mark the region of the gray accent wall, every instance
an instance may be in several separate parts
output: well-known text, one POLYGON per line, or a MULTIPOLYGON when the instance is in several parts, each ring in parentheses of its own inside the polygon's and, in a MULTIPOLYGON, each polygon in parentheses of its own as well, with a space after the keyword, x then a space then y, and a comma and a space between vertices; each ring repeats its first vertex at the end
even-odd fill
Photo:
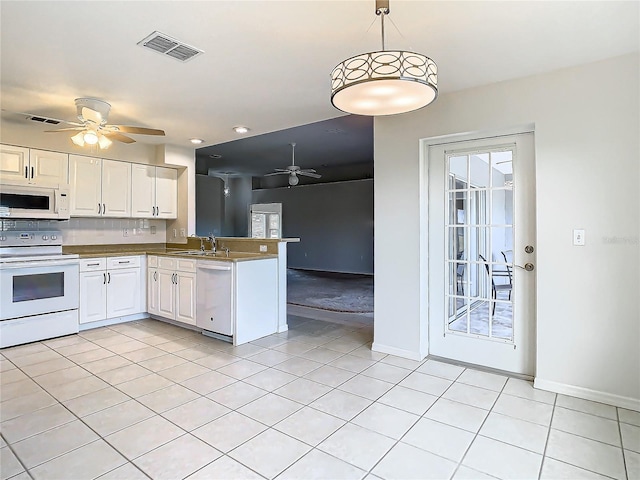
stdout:
POLYGON ((223 193, 224 185, 222 179, 211 176, 197 174, 196 177, 195 189, 196 197, 196 233, 199 236, 206 236, 212 233, 216 236, 221 236, 223 233, 223 229, 225 210, 225 205, 223 193))
POLYGON ((373 179, 360 180, 259 190, 253 190, 250 203, 283 203, 283 237, 300 237, 300 243, 289 243, 288 248, 288 266, 294 268, 347 273, 373 274, 373 236, 374 232, 373 211, 373 179))

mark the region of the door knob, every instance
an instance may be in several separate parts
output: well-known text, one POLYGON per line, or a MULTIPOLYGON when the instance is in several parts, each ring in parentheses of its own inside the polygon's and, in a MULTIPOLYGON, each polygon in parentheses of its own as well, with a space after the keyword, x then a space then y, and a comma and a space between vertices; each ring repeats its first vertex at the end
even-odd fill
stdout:
POLYGON ((519 268, 523 269, 530 272, 531 271, 533 271, 535 267, 534 266, 532 263, 525 263, 525 265, 524 266, 516 265, 515 266, 519 268))
POLYGON ((534 247, 530 245, 527 245, 524 250, 525 250, 525 252, 529 254, 533 253, 534 249, 534 247))

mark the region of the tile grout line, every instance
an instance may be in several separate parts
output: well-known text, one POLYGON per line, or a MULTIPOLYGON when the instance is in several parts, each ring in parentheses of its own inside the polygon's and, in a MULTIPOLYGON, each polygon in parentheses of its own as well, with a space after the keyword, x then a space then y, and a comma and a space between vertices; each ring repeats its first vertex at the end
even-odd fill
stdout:
POLYGON ((545 445, 543 450, 541 466, 538 475, 538 480, 540 480, 545 461, 547 458, 546 451, 547 453, 548 444, 551 432, 551 427, 555 413, 558 396, 559 395, 555 394, 552 409, 552 413, 547 432, 547 435, 545 441, 545 445))
POLYGON ((622 431, 620 419, 619 408, 615 407, 617 421, 618 427, 618 431, 620 438, 620 443, 622 456, 623 466, 625 474, 625 479, 630 480, 629 478, 628 471, 626 463, 626 458, 623 440, 622 433, 622 431))

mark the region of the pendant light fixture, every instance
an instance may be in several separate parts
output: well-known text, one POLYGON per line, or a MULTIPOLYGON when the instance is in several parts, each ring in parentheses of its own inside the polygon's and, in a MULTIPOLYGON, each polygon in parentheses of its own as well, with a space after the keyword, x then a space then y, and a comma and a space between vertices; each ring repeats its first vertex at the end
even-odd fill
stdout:
POLYGON ((332 86, 331 101, 336 108, 348 113, 371 116, 399 114, 419 109, 433 102, 437 96, 437 66, 433 60, 419 53, 396 50, 385 50, 384 18, 390 13, 388 0, 376 0, 376 15, 381 16, 382 50, 358 55, 345 60, 334 68, 331 75, 332 86))

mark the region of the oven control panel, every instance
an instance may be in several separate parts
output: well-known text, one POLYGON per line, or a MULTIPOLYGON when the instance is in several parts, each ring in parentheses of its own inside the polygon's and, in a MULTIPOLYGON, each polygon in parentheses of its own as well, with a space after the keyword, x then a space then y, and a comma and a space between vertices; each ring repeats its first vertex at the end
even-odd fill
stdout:
POLYGON ((22 231, 8 231, 0 232, 0 246, 6 247, 23 246, 62 246, 62 233, 59 231, 49 231, 32 231, 28 232, 22 231))

